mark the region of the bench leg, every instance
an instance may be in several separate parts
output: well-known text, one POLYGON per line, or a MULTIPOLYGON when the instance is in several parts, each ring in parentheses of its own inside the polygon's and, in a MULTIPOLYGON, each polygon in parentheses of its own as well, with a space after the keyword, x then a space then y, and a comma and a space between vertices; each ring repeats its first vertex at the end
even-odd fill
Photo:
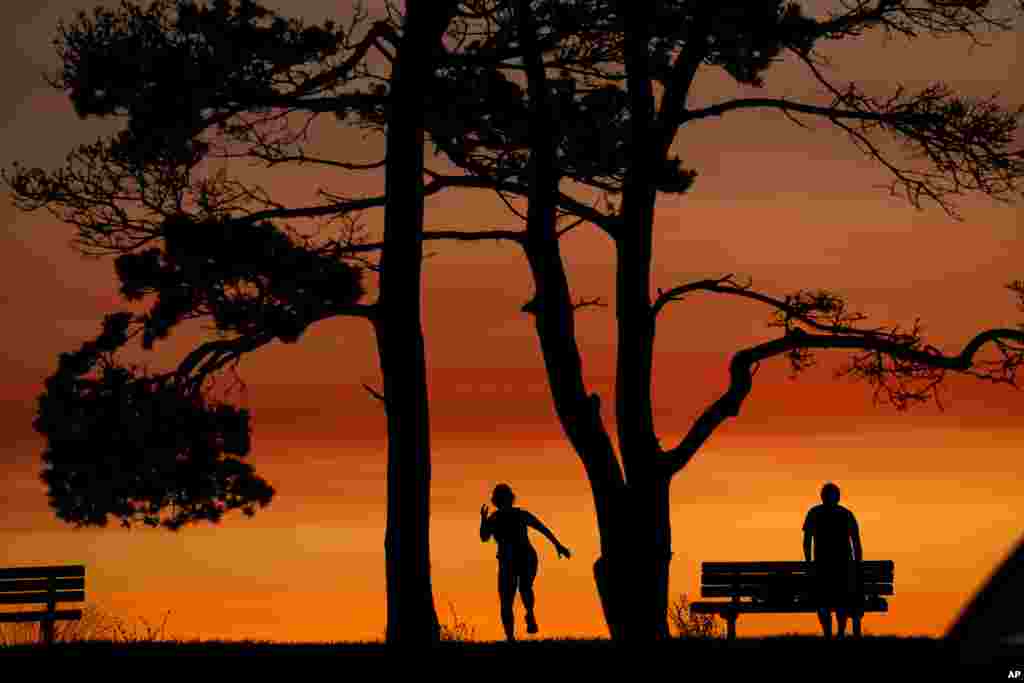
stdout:
POLYGON ((44 618, 41 622, 41 639, 44 645, 49 646, 53 644, 54 638, 54 620, 44 618))
POLYGON ((731 640, 735 640, 736 634, 736 624, 737 616, 734 612, 726 615, 727 623, 727 639, 731 641, 731 640))

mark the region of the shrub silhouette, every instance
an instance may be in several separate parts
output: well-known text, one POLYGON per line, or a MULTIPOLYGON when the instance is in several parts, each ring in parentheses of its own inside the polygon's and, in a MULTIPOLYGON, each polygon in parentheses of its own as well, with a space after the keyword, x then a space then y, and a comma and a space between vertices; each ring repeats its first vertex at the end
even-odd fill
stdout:
POLYGON ((679 638, 719 638, 723 636, 723 629, 720 618, 711 614, 703 615, 693 614, 690 610, 690 604, 685 593, 677 598, 669 607, 669 620, 679 638))
POLYGON ((476 631, 476 627, 472 626, 460 618, 453 603, 449 600, 448 604, 451 617, 451 622, 446 624, 441 624, 440 640, 451 642, 466 642, 475 640, 476 631))

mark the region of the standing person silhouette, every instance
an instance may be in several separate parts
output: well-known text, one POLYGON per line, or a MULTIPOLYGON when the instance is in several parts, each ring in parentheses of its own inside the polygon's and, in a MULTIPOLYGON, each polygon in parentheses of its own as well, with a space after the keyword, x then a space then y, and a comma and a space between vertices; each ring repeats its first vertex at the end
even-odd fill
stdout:
POLYGON ((558 556, 571 557, 569 549, 561 545, 551 531, 533 515, 527 511, 513 506, 515 497, 508 484, 498 484, 494 489, 491 500, 497 509, 493 514, 488 515, 488 507, 485 503, 481 508, 480 539, 486 543, 493 535, 498 546, 498 586, 502 621, 507 640, 515 642, 513 605, 517 588, 526 609, 527 633, 537 633, 538 629, 534 612, 535 599, 533 585, 538 569, 538 557, 528 538, 527 528, 532 527, 548 538, 555 547, 558 556))
POLYGON ((814 506, 808 511, 803 527, 804 535, 803 546, 805 561, 812 562, 812 540, 814 555, 814 566, 819 605, 818 614, 825 639, 831 639, 832 633, 831 610, 835 609, 838 638, 844 638, 848 614, 853 616, 853 635, 860 638, 862 612, 859 585, 859 564, 863 559, 858 522, 852 512, 839 504, 840 490, 836 484, 828 482, 822 488, 820 493, 822 504, 814 506))

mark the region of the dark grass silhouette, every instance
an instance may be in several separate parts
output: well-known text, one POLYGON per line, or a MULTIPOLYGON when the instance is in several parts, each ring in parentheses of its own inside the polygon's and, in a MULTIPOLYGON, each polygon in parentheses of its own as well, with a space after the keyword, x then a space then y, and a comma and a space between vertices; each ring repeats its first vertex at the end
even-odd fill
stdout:
MULTIPOLYGON (((141 616, 134 622, 115 616, 95 603, 89 603, 82 607, 82 617, 77 620, 61 620, 54 623, 54 642, 63 647, 73 643, 102 642, 121 644, 167 641, 166 626, 172 610, 164 613, 159 623, 152 622, 141 616)), ((41 643, 41 624, 37 622, 21 623, 0 623, 0 647, 9 649, 24 646, 32 647, 41 643)), ((14 609, 4 612, 31 611, 14 609)))
MULTIPOLYGON (((828 668, 871 679, 891 680, 905 675, 921 680, 1006 680, 1009 672, 1024 668, 1024 647, 1007 647, 994 651, 984 660, 963 659, 955 644, 940 638, 865 635, 859 640, 827 641, 818 636, 790 634, 725 641, 721 621, 714 617, 690 614, 686 594, 677 597, 668 613, 675 637, 666 641, 630 646, 603 638, 547 638, 510 642, 473 640, 477 628, 463 620, 449 600, 449 622, 441 625, 442 640, 419 655, 447 674, 488 673, 528 669, 539 673, 570 668, 575 676, 606 675, 609 667, 642 655, 645 666, 678 673, 682 677, 713 671, 731 681, 742 672, 764 677, 770 674, 784 675, 786 680, 812 680, 828 668)), ((207 640, 178 638, 167 633, 168 610, 158 625, 140 618, 141 626, 113 616, 94 604, 88 604, 82 621, 58 627, 55 645, 48 648, 38 644, 38 625, 0 624, 0 666, 10 666, 13 660, 45 663, 49 671, 81 672, 83 667, 157 660, 188 667, 213 661, 229 663, 238 671, 255 660, 262 668, 276 660, 327 660, 350 676, 377 672, 408 663, 381 639, 375 641, 286 643, 263 640, 207 640)))
POLYGON ((669 621, 674 630, 675 635, 679 638, 719 638, 724 637, 725 633, 721 618, 713 614, 695 614, 690 609, 690 603, 686 594, 682 594, 669 606, 668 615, 669 621))
MULTIPOLYGON (((856 676, 865 680, 996 680, 1005 680, 1008 672, 1022 667, 1024 657, 1019 650, 997 653, 983 664, 964 664, 943 640, 925 637, 865 637, 859 640, 825 641, 819 636, 784 635, 761 638, 740 638, 731 642, 720 639, 684 638, 631 647, 605 639, 580 639, 564 638, 509 642, 477 642, 443 641, 415 656, 417 662, 444 676, 492 675, 497 671, 530 671, 550 676, 553 671, 571 670, 573 677, 602 677, 614 666, 642 661, 645 670, 679 673, 680 678, 713 675, 728 680, 744 680, 751 676, 789 680, 820 680, 822 670, 841 670, 844 678, 856 676)), ((222 661, 237 671, 256 661, 262 668, 276 660, 324 661, 351 676, 378 675, 392 666, 408 667, 408 657, 395 657, 393 649, 381 642, 298 643, 207 641, 166 641, 123 643, 104 641, 84 641, 47 648, 25 645, 0 648, 0 662, 10 667, 13 659, 44 661, 49 671, 95 666, 133 666, 133 662, 158 660, 185 668, 222 661)))

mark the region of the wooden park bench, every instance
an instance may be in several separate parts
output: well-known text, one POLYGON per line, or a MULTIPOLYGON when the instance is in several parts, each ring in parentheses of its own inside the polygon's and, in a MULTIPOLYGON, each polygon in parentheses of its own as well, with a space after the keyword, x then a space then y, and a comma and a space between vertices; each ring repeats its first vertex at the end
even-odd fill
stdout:
MULTIPOLYGON (((727 638, 735 639, 737 615, 744 613, 816 613, 819 607, 812 598, 813 587, 812 562, 770 561, 766 562, 702 562, 701 597, 731 598, 728 602, 722 601, 693 602, 690 607, 691 613, 717 614, 728 622, 727 638)), ((860 565, 861 587, 863 598, 862 612, 888 612, 888 603, 882 595, 893 595, 894 565, 893 561, 862 561, 860 565)))
POLYGON ((0 605, 28 604, 45 603, 46 610, 26 612, 0 613, 0 623, 25 622, 41 622, 41 641, 49 646, 54 641, 54 620, 80 620, 83 614, 80 609, 57 609, 57 602, 84 602, 84 597, 85 565, 14 568, 0 568, 0 605))

